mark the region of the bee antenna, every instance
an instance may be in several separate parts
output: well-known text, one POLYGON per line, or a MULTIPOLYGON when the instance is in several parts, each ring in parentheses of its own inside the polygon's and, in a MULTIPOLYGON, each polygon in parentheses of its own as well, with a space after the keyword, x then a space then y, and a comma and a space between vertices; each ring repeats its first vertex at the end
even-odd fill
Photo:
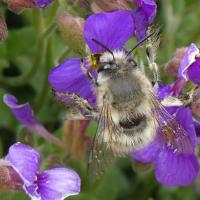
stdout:
POLYGON ((156 32, 152 32, 152 33, 148 35, 138 42, 127 54, 127 57, 139 46, 142 44, 151 37, 155 34, 156 34, 156 32))
POLYGON ((97 40, 93 38, 92 39, 93 43, 94 42, 105 49, 106 50, 112 55, 113 59, 114 61, 115 59, 113 52, 106 46, 97 40))

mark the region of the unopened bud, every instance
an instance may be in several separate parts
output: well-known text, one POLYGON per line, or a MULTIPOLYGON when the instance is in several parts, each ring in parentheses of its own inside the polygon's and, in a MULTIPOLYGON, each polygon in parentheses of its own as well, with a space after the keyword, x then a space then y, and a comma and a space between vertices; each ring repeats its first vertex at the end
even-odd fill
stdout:
POLYGON ((64 38, 64 39, 69 47, 71 49, 78 53, 83 54, 85 50, 85 41, 83 35, 83 33, 84 19, 79 17, 74 17, 69 14, 70 13, 64 12, 60 14, 58 18, 58 23, 60 31, 61 31, 64 38))
POLYGON ((22 191, 23 183, 22 179, 20 177, 16 171, 13 168, 8 161, 4 160, 0 160, 0 191, 22 191))
POLYGON ((70 154, 71 158, 79 160, 81 160, 85 158, 87 149, 90 144, 91 141, 89 139, 85 134, 86 129, 89 123, 89 121, 79 120, 74 121, 70 120, 72 121, 66 121, 64 125, 63 141, 65 144, 67 149, 70 154))
POLYGON ((94 0, 92 4, 91 3, 91 8, 94 13, 103 12, 107 12, 115 10, 131 10, 130 3, 134 3, 127 0, 108 0, 110 1, 106 0, 94 0))
POLYGON ((26 8, 31 8, 35 7, 35 1, 33 0, 5 0, 3 1, 7 4, 8 8, 8 9, 17 14, 19 13, 26 8))
POLYGON ((200 117, 200 87, 194 91, 193 95, 192 110, 195 115, 199 117, 200 117))
POLYGON ((0 14, 0 41, 2 41, 6 39, 8 34, 7 29, 7 27, 4 16, 0 14))
POLYGON ((173 57, 169 60, 165 67, 166 72, 170 75, 173 76, 177 76, 178 72, 179 65, 183 57, 187 50, 188 49, 184 47, 182 48, 178 48, 175 53, 173 57))

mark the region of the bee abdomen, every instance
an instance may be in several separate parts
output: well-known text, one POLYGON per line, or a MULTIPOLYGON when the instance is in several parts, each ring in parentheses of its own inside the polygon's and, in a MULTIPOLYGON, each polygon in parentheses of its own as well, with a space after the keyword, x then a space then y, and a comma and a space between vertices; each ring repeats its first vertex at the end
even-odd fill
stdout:
POLYGON ((134 134, 134 132, 142 131, 146 126, 146 120, 147 120, 145 115, 138 115, 140 116, 130 118, 124 119, 120 121, 119 120, 119 124, 123 130, 124 133, 127 134, 134 134))

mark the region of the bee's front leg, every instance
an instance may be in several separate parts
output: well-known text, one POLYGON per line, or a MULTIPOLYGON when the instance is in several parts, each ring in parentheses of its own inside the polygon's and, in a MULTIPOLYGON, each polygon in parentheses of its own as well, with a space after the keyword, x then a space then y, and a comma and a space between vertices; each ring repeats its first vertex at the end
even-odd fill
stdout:
POLYGON ((97 81, 88 70, 86 66, 85 65, 83 57, 81 60, 81 68, 87 77, 91 80, 93 84, 97 86, 97 81))
MULTIPOLYGON (((149 66, 149 68, 151 71, 153 75, 153 77, 152 84, 154 85, 158 83, 159 82, 159 78, 158 67, 155 61, 156 59, 156 57, 157 49, 160 43, 160 38, 159 36, 160 30, 159 28, 155 28, 154 30, 153 28, 154 33, 152 37, 151 37, 147 40, 146 51, 147 58, 149 66)), ((147 31, 152 31, 152 27, 149 27, 151 28, 147 31)))
POLYGON ((149 62, 149 67, 153 75, 153 77, 152 84, 155 85, 158 81, 159 83, 159 78, 158 67, 155 61, 154 60, 153 49, 149 46, 148 45, 146 49, 148 64, 149 62))
POLYGON ((98 112, 95 107, 92 107, 87 100, 82 98, 78 95, 74 93, 68 93, 53 91, 54 95, 56 96, 58 100, 62 102, 69 107, 70 110, 72 110, 70 117, 71 118, 77 119, 77 117, 82 118, 97 119, 98 117, 98 112))

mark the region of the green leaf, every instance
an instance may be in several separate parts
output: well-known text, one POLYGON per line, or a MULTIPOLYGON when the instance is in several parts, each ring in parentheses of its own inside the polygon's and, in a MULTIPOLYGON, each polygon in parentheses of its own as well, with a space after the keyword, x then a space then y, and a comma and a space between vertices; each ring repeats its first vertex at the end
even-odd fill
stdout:
POLYGON ((13 199, 18 200, 28 200, 31 198, 27 198, 29 197, 24 193, 22 192, 1 192, 0 195, 0 199, 3 200, 15 200, 13 199))
POLYGON ((25 27, 23 28, 9 31, 9 34, 7 40, 5 41, 6 49, 6 56, 8 60, 13 60, 17 57, 23 55, 27 55, 33 53, 34 45, 35 47, 35 42, 34 42, 36 39, 35 32, 33 28, 34 27, 25 27))

